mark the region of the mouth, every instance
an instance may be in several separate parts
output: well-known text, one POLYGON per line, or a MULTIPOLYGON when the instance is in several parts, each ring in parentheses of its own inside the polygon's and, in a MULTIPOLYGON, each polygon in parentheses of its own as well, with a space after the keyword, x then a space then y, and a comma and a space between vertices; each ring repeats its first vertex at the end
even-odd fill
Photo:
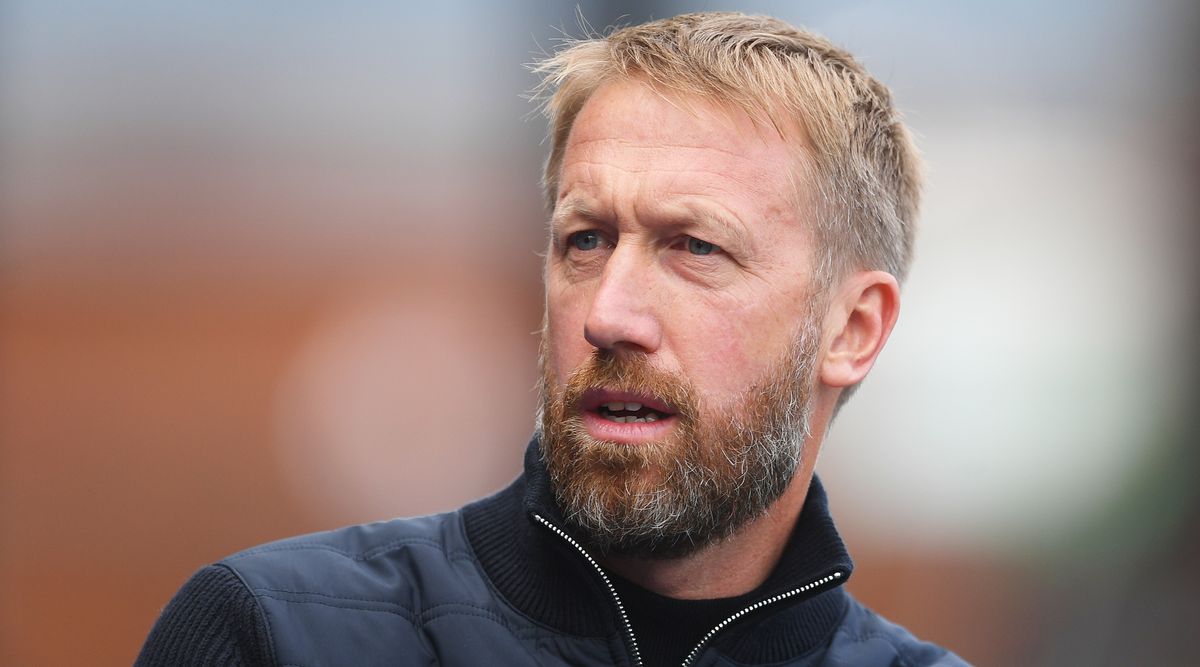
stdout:
POLYGON ((676 409, 657 397, 630 392, 621 392, 603 389, 593 389, 584 394, 580 403, 580 412, 585 427, 591 436, 600 440, 631 444, 635 444, 661 439, 673 428, 678 418, 676 409))

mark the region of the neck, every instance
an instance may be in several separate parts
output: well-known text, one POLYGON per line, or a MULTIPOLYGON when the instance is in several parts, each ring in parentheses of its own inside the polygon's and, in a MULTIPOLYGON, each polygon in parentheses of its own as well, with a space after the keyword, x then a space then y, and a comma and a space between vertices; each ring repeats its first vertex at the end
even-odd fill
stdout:
MULTIPOLYGON (((805 501, 816 457, 806 453, 789 487, 764 515, 749 522, 730 537, 716 542, 686 556, 670 559, 663 559, 610 556, 603 559, 603 564, 628 580, 646 589, 667 597, 679 599, 714 599, 740 596, 753 590, 764 582, 778 563, 805 501)), ((806 443, 806 451, 817 451, 819 442, 806 443)))

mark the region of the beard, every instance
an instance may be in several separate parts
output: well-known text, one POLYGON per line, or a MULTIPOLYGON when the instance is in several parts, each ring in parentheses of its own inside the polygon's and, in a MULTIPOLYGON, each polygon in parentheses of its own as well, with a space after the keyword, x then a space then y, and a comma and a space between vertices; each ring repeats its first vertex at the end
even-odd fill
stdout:
POLYGON ((644 352, 597 350, 559 387, 548 365, 547 335, 542 335, 539 428, 542 454, 556 499, 568 525, 582 533, 591 546, 602 554, 677 559, 733 534, 747 522, 763 515, 791 484, 808 436, 815 363, 819 334, 815 319, 807 316, 800 332, 783 356, 731 406, 708 406, 689 380, 654 368, 644 352), (652 396, 676 409, 676 424, 667 439, 633 445, 594 439, 583 425, 579 406, 586 391, 600 388, 652 396))

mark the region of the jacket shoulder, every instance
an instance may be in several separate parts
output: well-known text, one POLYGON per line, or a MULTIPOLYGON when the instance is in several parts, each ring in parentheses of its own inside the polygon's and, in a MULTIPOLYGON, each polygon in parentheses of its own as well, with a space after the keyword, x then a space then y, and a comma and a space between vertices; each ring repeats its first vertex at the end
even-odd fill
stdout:
POLYGON ((375 600, 401 605, 427 594, 449 579, 447 571, 465 564, 467 571, 476 571, 475 558, 468 545, 458 511, 422 517, 397 519, 357 525, 270 542, 232 555, 218 562, 234 572, 255 595, 279 596, 296 595, 323 596, 368 602, 375 600))
POLYGON ((332 665, 341 664, 372 665, 395 664, 434 664, 442 639, 438 629, 470 621, 498 623, 489 590, 466 539, 460 512, 366 524, 272 542, 233 555, 217 563, 237 575, 261 610, 278 664, 332 665))
POLYGON ((968 665, 961 657, 938 645, 918 639, 906 629, 886 619, 851 597, 847 612, 831 643, 823 664, 836 665, 885 665, 897 667, 964 667, 968 665))

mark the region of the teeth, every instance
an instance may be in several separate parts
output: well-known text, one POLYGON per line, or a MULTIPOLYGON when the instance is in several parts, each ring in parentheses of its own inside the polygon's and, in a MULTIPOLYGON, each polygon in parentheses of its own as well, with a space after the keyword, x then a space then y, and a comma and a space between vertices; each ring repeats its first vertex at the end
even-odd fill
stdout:
POLYGON ((608 416, 607 419, 616 423, 645 423, 657 421, 659 418, 652 414, 644 417, 628 416, 608 416))
POLYGON ((640 403, 636 402, 626 402, 614 401, 603 404, 604 407, 611 411, 621 411, 619 410, 635 411, 639 410, 644 406, 640 403))
POLYGON ((654 422, 660 420, 662 416, 651 410, 644 416, 617 416, 612 413, 619 412, 637 412, 644 408, 643 404, 636 402, 611 401, 600 405, 606 413, 604 417, 616 423, 639 423, 654 422))

